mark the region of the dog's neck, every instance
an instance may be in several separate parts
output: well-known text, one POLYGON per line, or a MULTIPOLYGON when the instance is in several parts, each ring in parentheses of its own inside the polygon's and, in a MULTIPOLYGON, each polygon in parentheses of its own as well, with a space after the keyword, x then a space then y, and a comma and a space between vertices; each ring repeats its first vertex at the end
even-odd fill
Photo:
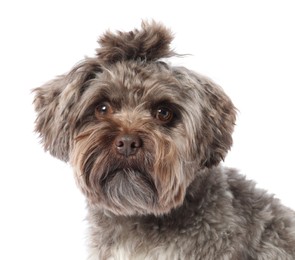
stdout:
MULTIPOLYGON (((182 205, 170 211, 169 213, 157 216, 152 214, 148 215, 119 216, 102 209, 94 205, 89 205, 89 213, 88 218, 90 226, 91 238, 92 243, 90 246, 97 249, 104 257, 109 254, 114 254, 110 250, 118 251, 118 248, 124 248, 123 251, 134 250, 129 246, 134 245, 141 246, 139 238, 152 240, 156 233, 162 235, 157 237, 161 240, 157 243, 167 243, 163 241, 170 241, 172 233, 180 235, 173 239, 183 239, 181 234, 191 233, 190 229, 201 221, 205 215, 204 209, 212 208, 212 212, 216 208, 224 207, 227 202, 229 207, 231 202, 226 193, 224 182, 224 175, 219 173, 221 169, 216 168, 209 170, 204 170, 197 173, 195 179, 188 188, 185 198, 182 205), (223 205, 218 204, 222 200, 223 205), (187 216, 194 216, 193 218, 187 216)), ((225 218, 223 222, 228 222, 225 218)), ((227 231, 221 230, 226 234, 227 231)))

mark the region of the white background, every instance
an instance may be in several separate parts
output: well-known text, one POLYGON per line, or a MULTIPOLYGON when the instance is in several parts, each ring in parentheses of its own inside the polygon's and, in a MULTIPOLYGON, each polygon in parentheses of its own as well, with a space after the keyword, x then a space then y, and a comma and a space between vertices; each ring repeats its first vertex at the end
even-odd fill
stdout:
POLYGON ((84 241, 86 224, 83 220, 85 216, 84 199, 75 185, 70 167, 43 152, 37 137, 33 132, 34 114, 30 90, 67 71, 85 55, 92 56, 97 45, 96 38, 106 30, 129 30, 140 26, 141 19, 153 19, 161 21, 173 30, 176 38, 172 45, 178 53, 191 53, 189 57, 173 60, 175 65, 183 65, 209 76, 224 88, 240 111, 234 136, 234 145, 225 162, 227 166, 237 167, 250 179, 254 179, 259 186, 268 190, 290 207, 295 208, 294 169, 295 125, 295 103, 294 99, 295 79, 295 9, 293 1, 184 1, 86 1, 12 1, 0 2, 0 114, 0 145, 1 149, 0 194, 0 260, 28 259, 33 260, 81 260, 86 258, 85 245, 84 241))

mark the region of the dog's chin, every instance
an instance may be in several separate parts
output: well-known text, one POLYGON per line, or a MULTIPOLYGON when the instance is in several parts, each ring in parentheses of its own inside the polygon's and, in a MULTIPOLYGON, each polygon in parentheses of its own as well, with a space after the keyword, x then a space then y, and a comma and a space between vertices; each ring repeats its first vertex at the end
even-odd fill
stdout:
POLYGON ((123 215, 146 214, 152 212, 157 202, 157 190, 155 185, 149 173, 140 171, 135 169, 127 168, 122 169, 118 169, 114 171, 106 173, 101 180, 100 183, 104 197, 106 203, 107 209, 118 215, 123 215))

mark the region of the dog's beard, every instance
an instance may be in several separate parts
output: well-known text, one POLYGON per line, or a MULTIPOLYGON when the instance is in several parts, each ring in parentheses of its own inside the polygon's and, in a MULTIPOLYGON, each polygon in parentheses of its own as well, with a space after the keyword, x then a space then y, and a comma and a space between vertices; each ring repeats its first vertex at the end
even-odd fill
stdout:
POLYGON ((157 200, 157 193, 156 188, 150 176, 147 172, 126 168, 128 169, 119 169, 111 173, 107 173, 101 178, 100 185, 102 189, 102 192, 107 199, 108 197, 108 202, 112 205, 111 209, 116 212, 116 211, 120 212, 120 208, 124 205, 124 211, 128 214, 136 210, 137 212, 146 211, 147 208, 153 208, 157 200))
POLYGON ((85 172, 87 185, 95 195, 93 198, 94 200, 99 199, 99 204, 102 204, 106 208, 116 214, 130 215, 135 213, 140 214, 144 213, 149 209, 151 212, 157 200, 157 190, 154 182, 143 160, 132 159, 131 162, 118 157, 113 154, 112 155, 108 154, 108 156, 98 156, 91 169, 89 172, 85 172), (105 160, 101 158, 106 158, 105 160))

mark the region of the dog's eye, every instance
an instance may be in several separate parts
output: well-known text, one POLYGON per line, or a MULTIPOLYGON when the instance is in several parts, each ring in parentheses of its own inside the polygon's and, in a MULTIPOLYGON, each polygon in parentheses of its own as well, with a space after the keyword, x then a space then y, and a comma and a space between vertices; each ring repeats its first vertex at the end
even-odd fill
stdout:
POLYGON ((106 115, 113 113, 113 110, 109 103, 103 103, 99 104, 97 107, 96 105, 95 113, 97 116, 106 115))
POLYGON ((169 108, 163 107, 159 107, 156 112, 156 119, 160 120, 161 122, 166 123, 170 122, 173 118, 174 114, 173 113, 169 108))

